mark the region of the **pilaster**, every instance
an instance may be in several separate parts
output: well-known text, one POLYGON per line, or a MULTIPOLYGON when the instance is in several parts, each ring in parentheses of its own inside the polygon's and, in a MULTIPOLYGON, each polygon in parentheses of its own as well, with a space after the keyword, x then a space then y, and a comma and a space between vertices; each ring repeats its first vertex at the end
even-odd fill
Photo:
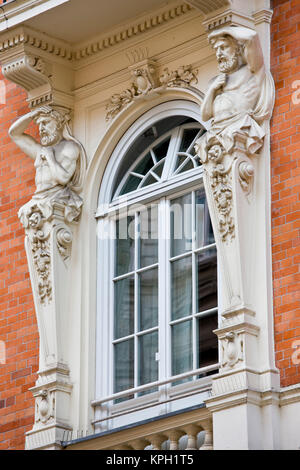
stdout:
POLYGON ((274 361, 270 250, 271 245, 269 212, 270 194, 269 164, 270 160, 269 139, 269 123, 274 101, 273 80, 269 73, 269 27, 271 12, 264 0, 246 5, 238 0, 232 0, 217 11, 204 13, 204 22, 210 42, 216 50, 217 58, 223 57, 217 46, 232 37, 227 44, 239 44, 243 49, 239 68, 223 70, 220 62, 220 75, 207 91, 202 110, 206 117, 214 118, 207 134, 197 142, 197 152, 204 168, 204 183, 217 246, 220 269, 220 296, 219 327, 215 332, 219 341, 220 371, 213 379, 212 396, 206 400, 206 405, 213 415, 214 449, 251 449, 278 448, 279 444, 276 427, 278 410, 279 374, 274 361), (258 84, 252 90, 252 109, 244 107, 243 84, 235 85, 238 75, 244 73, 258 84), (226 101, 235 95, 231 109, 227 108, 226 101), (261 115, 258 109, 258 103, 265 110, 261 115))

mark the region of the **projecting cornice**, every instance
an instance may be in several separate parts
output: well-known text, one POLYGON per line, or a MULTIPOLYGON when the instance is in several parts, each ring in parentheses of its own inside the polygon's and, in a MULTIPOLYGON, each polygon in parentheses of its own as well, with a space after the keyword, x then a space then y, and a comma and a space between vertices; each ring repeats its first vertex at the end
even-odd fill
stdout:
POLYGON ((186 2, 172 6, 166 7, 150 14, 133 23, 129 24, 125 28, 121 28, 109 34, 100 36, 92 41, 80 46, 75 47, 73 53, 73 59, 77 61, 100 52, 134 37, 140 35, 157 27, 164 25, 181 17, 191 11, 192 7, 186 2))
POLYGON ((216 10, 224 7, 228 7, 231 3, 230 0, 186 0, 186 3, 199 10, 205 15, 211 13, 216 10))
POLYGON ((101 57, 101 52, 106 52, 111 48, 116 48, 128 40, 136 38, 145 33, 156 29, 164 31, 170 25, 174 26, 182 21, 186 14, 198 14, 191 6, 183 2, 177 2, 156 10, 146 16, 145 15, 113 30, 105 35, 98 36, 89 41, 73 46, 63 41, 59 40, 30 27, 23 25, 5 30, 0 35, 0 59, 3 73, 6 78, 27 90, 29 106, 34 107, 44 103, 53 103, 71 108, 73 107, 73 78, 74 70, 80 68, 81 64, 86 64, 86 59, 91 59, 94 55, 96 60, 101 57))
POLYGON ((46 103, 55 103, 59 105, 72 108, 73 104, 72 89, 72 78, 73 74, 72 65, 72 53, 69 47, 62 42, 54 39, 27 27, 22 26, 5 32, 0 35, 0 58, 3 74, 7 79, 20 86, 27 92, 30 107, 34 107, 46 103))
POLYGON ((1 33, 0 38, 0 59, 2 63, 12 58, 18 54, 17 46, 22 46, 30 48, 37 53, 47 53, 57 58, 61 58, 68 61, 71 61, 73 57, 72 48, 63 42, 48 36, 31 28, 25 26, 21 26, 1 33))
POLYGON ((99 36, 80 45, 72 46, 54 38, 26 26, 22 26, 3 32, 0 36, 0 58, 1 62, 14 53, 15 47, 21 44, 30 46, 38 51, 42 51, 51 55, 57 58, 61 58, 71 62, 79 60, 93 55, 153 29, 173 21, 181 17, 191 11, 192 7, 186 3, 181 3, 158 10, 134 22, 130 23, 125 27, 114 30, 112 33, 99 36))

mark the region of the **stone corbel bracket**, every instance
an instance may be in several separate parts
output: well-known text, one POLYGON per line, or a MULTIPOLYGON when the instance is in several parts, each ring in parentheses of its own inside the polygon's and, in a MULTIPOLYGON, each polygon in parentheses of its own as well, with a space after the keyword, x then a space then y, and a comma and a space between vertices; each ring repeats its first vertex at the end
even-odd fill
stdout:
MULTIPOLYGON (((254 23, 252 15, 252 8, 253 10, 252 2, 241 2, 238 0, 185 0, 187 4, 200 11, 204 16, 203 24, 208 32, 226 26, 242 26, 250 28, 254 28, 254 23)), ((266 8, 264 11, 268 11, 266 8)))
POLYGON ((50 103, 53 98, 51 79, 51 73, 45 62, 40 57, 23 54, 17 58, 3 65, 2 70, 3 74, 7 79, 27 90, 30 107, 33 107, 43 103, 50 103))
POLYGON ((27 93, 29 106, 32 108, 45 104, 54 104, 71 108, 73 107, 72 85, 73 75, 72 66, 72 54, 59 42, 27 27, 20 27, 0 35, 0 59, 3 75, 10 81, 22 87, 27 93))

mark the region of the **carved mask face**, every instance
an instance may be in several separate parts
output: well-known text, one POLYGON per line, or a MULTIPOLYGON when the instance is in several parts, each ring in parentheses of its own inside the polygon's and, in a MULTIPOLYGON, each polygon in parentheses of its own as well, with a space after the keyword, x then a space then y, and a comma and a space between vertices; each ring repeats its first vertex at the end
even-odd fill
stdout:
POLYGON ((45 116, 40 116, 37 121, 39 128, 40 137, 41 143, 44 146, 50 146, 56 144, 61 138, 61 132, 59 131, 59 127, 57 123, 53 118, 45 116))
POLYGON ((230 73, 236 70, 238 66, 239 61, 238 60, 238 47, 236 43, 233 39, 225 38, 220 38, 215 41, 214 47, 219 66, 219 70, 224 73, 230 73))
POLYGON ((222 149, 220 145, 216 144, 209 148, 208 153, 209 159, 217 163, 219 163, 222 159, 222 149))

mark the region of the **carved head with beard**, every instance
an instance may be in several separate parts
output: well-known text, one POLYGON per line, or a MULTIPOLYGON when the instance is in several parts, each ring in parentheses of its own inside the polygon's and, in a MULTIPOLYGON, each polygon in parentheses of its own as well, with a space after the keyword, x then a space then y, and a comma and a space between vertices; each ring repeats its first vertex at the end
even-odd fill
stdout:
POLYGON ((243 56, 243 46, 230 35, 221 35, 216 37, 210 38, 210 42, 215 50, 218 63, 219 69, 221 73, 232 73, 239 69, 244 63, 243 56))
POLYGON ((65 116, 54 110, 49 111, 51 112, 45 113, 40 113, 35 121, 39 128, 40 139, 42 146, 51 146, 55 145, 61 141, 63 137, 63 128, 66 122, 65 116))

